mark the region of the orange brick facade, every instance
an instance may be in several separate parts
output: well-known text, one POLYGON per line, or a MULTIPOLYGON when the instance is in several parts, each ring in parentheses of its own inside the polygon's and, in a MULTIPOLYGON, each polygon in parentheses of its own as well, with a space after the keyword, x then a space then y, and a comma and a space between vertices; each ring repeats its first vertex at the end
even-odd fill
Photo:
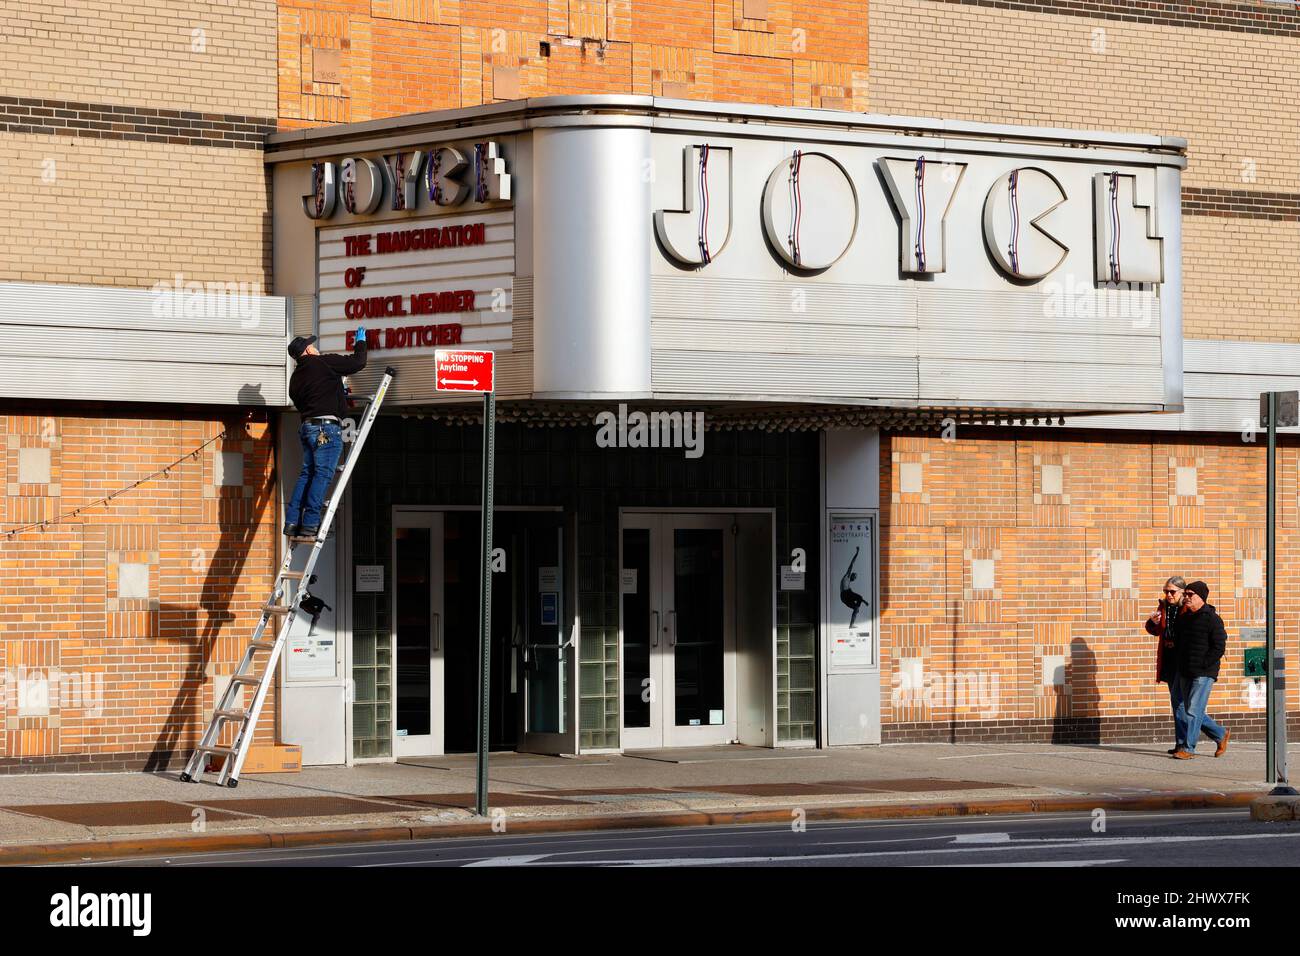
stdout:
MULTIPOLYGON (((1264 624, 1265 451, 1262 443, 1163 435, 1036 430, 961 433, 954 436, 888 435, 882 438, 881 499, 882 544, 881 573, 883 739, 888 740, 1041 740, 1081 742, 1166 738, 1172 734, 1166 685, 1154 683, 1155 644, 1142 628, 1169 575, 1205 580, 1230 638, 1210 710, 1235 733, 1258 737, 1264 722, 1263 703, 1242 675, 1244 642, 1239 629, 1264 624), (900 492, 900 468, 907 462, 921 465, 920 491, 900 492)), ((1278 635, 1293 674, 1300 645, 1300 615, 1286 598, 1300 582, 1294 566, 1300 547, 1295 475, 1300 449, 1290 442, 1279 452, 1278 635)), ((1289 708, 1300 699, 1292 687, 1289 708)))
MULTIPOLYGON (((236 410, 219 417, 212 410, 180 406, 109 414, 46 407, 0 416, 0 477, 7 493, 0 500, 0 530, 34 527, 0 538, 0 671, 4 672, 0 772, 27 769, 175 769, 188 754, 212 708, 214 690, 234 670, 268 590, 275 552, 274 450, 270 426, 236 410), (164 468, 168 472, 102 504, 94 503, 164 468)), ((275 729, 273 701, 257 738, 271 740, 275 729)))
POLYGON ((355 121, 543 95, 613 93, 857 110, 868 109, 868 8, 858 0, 415 0, 285 0, 279 4, 279 105, 282 128, 355 121))

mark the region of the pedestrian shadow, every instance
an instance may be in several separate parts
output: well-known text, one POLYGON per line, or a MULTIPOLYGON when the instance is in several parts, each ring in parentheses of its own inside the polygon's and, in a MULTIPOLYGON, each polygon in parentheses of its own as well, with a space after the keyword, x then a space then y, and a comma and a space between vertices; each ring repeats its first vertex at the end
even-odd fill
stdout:
POLYGON ((1101 742, 1100 696, 1097 681, 1097 657, 1084 638, 1074 638, 1071 643, 1071 653, 1068 661, 1065 686, 1056 688, 1058 695, 1056 712, 1053 719, 1051 743, 1056 744, 1096 745, 1101 742))

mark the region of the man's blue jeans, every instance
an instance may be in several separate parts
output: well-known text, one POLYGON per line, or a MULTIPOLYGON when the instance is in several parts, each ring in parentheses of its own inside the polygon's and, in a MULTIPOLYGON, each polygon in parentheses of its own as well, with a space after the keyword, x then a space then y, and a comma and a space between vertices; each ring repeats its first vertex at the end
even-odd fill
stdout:
POLYGON ((303 456, 302 470, 286 509, 286 523, 308 529, 319 527, 322 519, 322 508, 343 448, 341 429, 337 423, 316 424, 305 422, 300 426, 299 435, 303 456), (325 438, 324 444, 320 444, 322 434, 325 438))
POLYGON ((1202 731, 1217 743, 1222 741, 1226 733, 1225 729, 1206 713, 1209 697, 1215 682, 1212 677, 1200 677, 1192 678, 1179 675, 1171 685, 1171 701, 1174 705, 1175 721, 1180 744, 1190 751, 1194 751, 1202 731))

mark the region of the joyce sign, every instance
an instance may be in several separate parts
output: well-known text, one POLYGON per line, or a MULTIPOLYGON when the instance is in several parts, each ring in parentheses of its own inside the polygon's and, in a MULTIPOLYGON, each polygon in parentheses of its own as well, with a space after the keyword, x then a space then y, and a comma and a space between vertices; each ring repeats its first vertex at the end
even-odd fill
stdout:
POLYGON ((311 168, 310 191, 301 198, 305 215, 312 220, 326 220, 334 215, 339 205, 350 215, 371 215, 380 209, 387 195, 391 211, 414 211, 422 198, 439 207, 458 207, 472 196, 475 203, 511 200, 511 178, 498 144, 489 140, 474 144, 468 155, 456 147, 449 145, 390 154, 378 158, 348 157, 338 161, 315 162, 311 168))
MULTIPOLYGON (((1086 247, 1077 236, 1059 235, 1050 215, 1065 204, 1092 204, 1094 278, 1097 283, 1163 283, 1163 239, 1156 228, 1155 201, 1136 174, 1115 169, 1098 171, 1091 176, 1091 194, 1069 196, 1060 180, 1044 167, 1023 165, 1006 170, 993 181, 982 198, 983 241, 996 268, 1015 281, 1031 283, 1047 277, 1064 261, 1072 243, 1086 247)), ((892 222, 862 222, 860 188, 877 188, 875 183, 856 183, 836 157, 814 150, 795 149, 769 170, 761 196, 761 225, 771 249, 793 270, 809 273, 827 269, 846 254, 860 228, 876 230, 892 222)), ((913 277, 944 273, 948 266, 948 214, 959 191, 969 188, 968 163, 917 155, 880 157, 872 163, 897 218, 900 274, 913 277)), ((747 203, 760 198, 733 194, 733 148, 706 144, 686 145, 682 157, 682 201, 679 207, 657 209, 654 214, 655 234, 666 254, 678 263, 702 269, 724 254, 732 233, 733 203, 747 203)), ((963 251, 973 245, 962 238, 963 251)))
POLYGON ((435 351, 436 387, 438 391, 494 392, 494 352, 484 350, 440 350, 435 351))

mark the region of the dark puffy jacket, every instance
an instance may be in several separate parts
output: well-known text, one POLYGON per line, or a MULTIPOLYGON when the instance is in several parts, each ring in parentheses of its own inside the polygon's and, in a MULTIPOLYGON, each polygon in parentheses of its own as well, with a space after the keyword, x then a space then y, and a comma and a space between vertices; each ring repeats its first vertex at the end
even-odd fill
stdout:
POLYGON ((1209 677, 1218 679, 1221 659, 1225 652, 1227 635, 1224 624, 1213 605, 1206 604, 1196 613, 1184 608, 1177 618, 1174 630, 1179 675, 1184 678, 1209 677))

